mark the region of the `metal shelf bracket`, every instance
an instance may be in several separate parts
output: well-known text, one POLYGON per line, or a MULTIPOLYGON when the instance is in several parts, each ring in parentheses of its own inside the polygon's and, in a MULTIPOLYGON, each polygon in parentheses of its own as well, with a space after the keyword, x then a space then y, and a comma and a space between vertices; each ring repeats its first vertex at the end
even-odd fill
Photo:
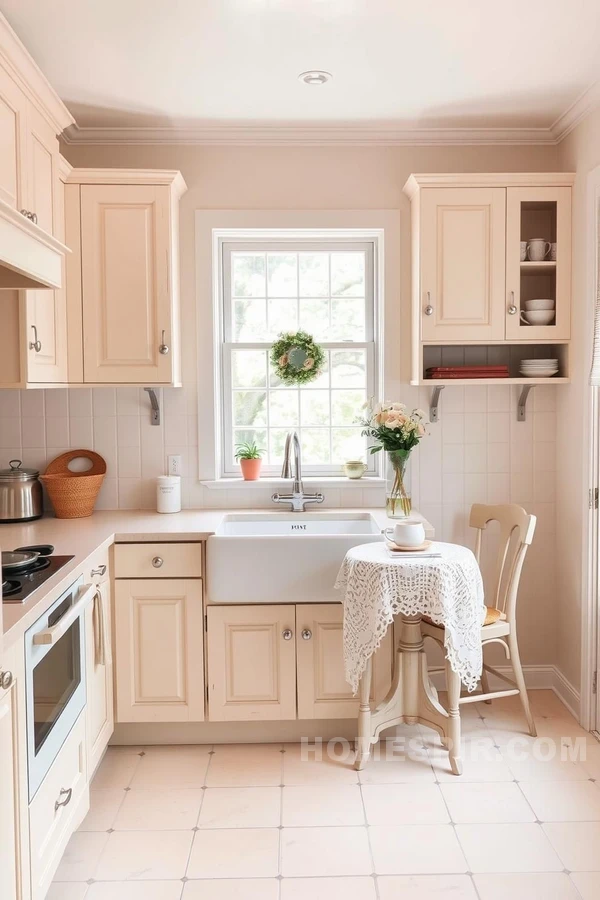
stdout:
POLYGON ((160 409, 155 389, 147 387, 143 389, 148 393, 151 405, 151 425, 160 425, 160 409))
POLYGON ((517 413, 517 421, 522 422, 526 421, 526 407, 528 396, 534 385, 523 385, 521 391, 518 402, 517 413))
POLYGON ((439 421, 439 407, 440 395, 444 388, 444 385, 433 387, 430 403, 430 407, 429 411, 430 415, 430 422, 435 423, 439 421))

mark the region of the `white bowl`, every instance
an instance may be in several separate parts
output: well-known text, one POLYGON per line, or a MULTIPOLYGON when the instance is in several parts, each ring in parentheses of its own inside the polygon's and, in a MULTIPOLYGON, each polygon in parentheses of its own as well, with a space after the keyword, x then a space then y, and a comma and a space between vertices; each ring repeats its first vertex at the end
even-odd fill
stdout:
POLYGON ((529 311, 522 313, 522 314, 528 324, 536 326, 543 326, 551 324, 555 317, 555 313, 554 308, 550 310, 529 311))
POLYGON ((558 370, 554 369, 541 369, 536 371, 526 370, 521 370, 520 374, 525 377, 540 378, 552 377, 557 374, 558 374, 558 370))
POLYGON ((555 301, 550 299, 533 299, 524 302, 524 304, 526 311, 534 311, 555 310, 555 301))
POLYGON ((542 358, 538 359, 525 359, 521 360, 521 365, 542 366, 546 367, 554 365, 558 365, 558 360, 555 358, 547 358, 543 359, 542 358))

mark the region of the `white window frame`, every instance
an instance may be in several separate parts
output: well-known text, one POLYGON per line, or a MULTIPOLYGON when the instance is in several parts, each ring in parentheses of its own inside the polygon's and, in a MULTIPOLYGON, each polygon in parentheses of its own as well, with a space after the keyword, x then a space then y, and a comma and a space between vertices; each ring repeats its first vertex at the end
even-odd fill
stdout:
MULTIPOLYGON (((365 250, 365 341, 320 342, 326 349, 365 349, 367 358, 367 396, 379 396, 381 383, 382 355, 381 339, 382 329, 382 302, 380 285, 382 273, 383 231, 370 229, 249 229, 213 234, 215 241, 213 261, 215 267, 218 308, 215 315, 217 359, 218 408, 221 412, 218 430, 217 459, 219 479, 239 478, 239 466, 233 457, 232 416, 231 351, 236 350, 269 348, 266 342, 231 342, 231 322, 230 257, 232 252, 255 249, 259 246, 264 251, 279 252, 291 247, 317 251, 354 248, 365 250)), ((318 465, 303 464, 303 475, 315 478, 338 478, 343 474, 338 464, 318 465)), ((366 456, 368 467, 366 477, 381 477, 381 454, 366 456)), ((267 477, 277 477, 281 474, 278 466, 263 466, 263 474, 267 477)))

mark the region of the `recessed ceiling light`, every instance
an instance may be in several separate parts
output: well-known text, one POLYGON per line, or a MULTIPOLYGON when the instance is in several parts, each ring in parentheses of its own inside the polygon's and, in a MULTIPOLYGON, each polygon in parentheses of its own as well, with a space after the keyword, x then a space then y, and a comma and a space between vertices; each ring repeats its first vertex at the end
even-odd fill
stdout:
POLYGON ((299 74, 298 79, 309 85, 320 85, 324 84, 332 79, 331 73, 319 70, 310 70, 299 74))

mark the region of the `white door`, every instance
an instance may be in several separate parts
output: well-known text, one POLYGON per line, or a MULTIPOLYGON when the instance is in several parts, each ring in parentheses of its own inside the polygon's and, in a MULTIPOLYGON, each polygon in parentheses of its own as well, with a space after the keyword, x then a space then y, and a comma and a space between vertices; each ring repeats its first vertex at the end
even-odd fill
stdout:
POLYGON ((118 722, 159 722, 202 721, 204 717, 203 632, 202 590, 200 579, 116 579, 115 584, 114 610, 116 685, 116 718, 118 722))
POLYGON ((172 368, 171 301, 169 279, 170 252, 169 188, 151 185, 82 185, 81 190, 81 229, 84 371, 84 382, 158 384, 171 382, 172 368), (159 347, 167 347, 169 352, 161 353, 159 347))
POLYGON ((426 342, 498 341, 504 339, 505 243, 505 214, 506 192, 504 188, 423 188, 420 193, 420 275, 421 339, 426 342))
POLYGON ((20 816, 18 787, 19 783, 17 736, 17 698, 16 681, 8 689, 0 690, 0 851, 1 858, 0 869, 0 897, 4 900, 21 900, 22 896, 20 885, 19 822, 20 816))
POLYGON ((16 83, 3 68, 0 68, 0 199, 12 207, 19 210, 26 207, 27 129, 26 123, 28 101, 16 83))
MULTIPOLYGON (((308 604, 296 606, 297 677, 298 681, 298 719, 333 718, 352 718, 358 714, 359 700, 353 696, 344 674, 343 643, 343 606, 339 604, 308 604)), ((390 628, 374 658, 372 690, 372 700, 377 702, 383 699, 391 686, 392 672, 393 643, 392 638, 393 628, 390 628)))
POLYGON ((99 584, 97 594, 93 602, 86 610, 86 673, 87 677, 86 736, 88 755, 87 769, 91 776, 99 763, 114 729, 113 694, 113 676, 111 642, 111 617, 110 582, 106 580, 99 584))
MULTIPOLYGON (((570 336, 571 279, 571 187, 555 187, 507 188, 507 259, 506 340, 530 341, 535 340, 566 340, 570 336), (531 324, 527 319, 527 301, 548 300, 554 303, 556 314, 548 325, 531 324), (535 238, 543 240, 544 258, 540 260, 520 259, 520 244, 535 238), (556 259, 552 259, 552 244, 556 244, 556 259)), ((528 256, 534 253, 530 249, 528 256)))
POLYGON ((296 718, 296 693, 295 606, 283 605, 209 607, 207 611, 208 620, 207 641, 208 671, 208 719, 213 721, 288 720, 296 718))

